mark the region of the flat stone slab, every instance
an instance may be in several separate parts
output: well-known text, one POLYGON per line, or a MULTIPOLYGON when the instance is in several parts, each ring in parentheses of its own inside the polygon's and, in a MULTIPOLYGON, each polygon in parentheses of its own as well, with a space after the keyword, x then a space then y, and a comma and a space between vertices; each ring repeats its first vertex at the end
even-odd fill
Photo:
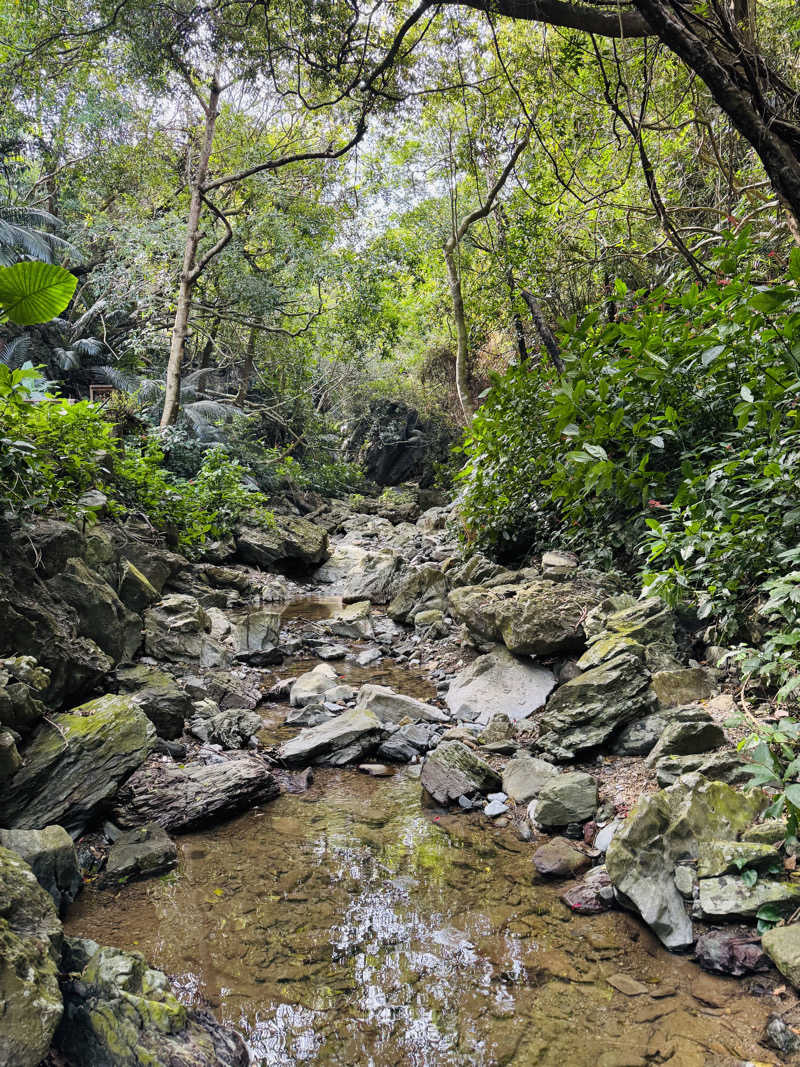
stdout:
POLYGON ((471 797, 477 794, 487 795, 500 790, 502 784, 500 777, 493 768, 465 745, 458 741, 443 741, 427 756, 422 767, 421 784, 439 804, 455 803, 462 797, 471 797))
POLYGON ((357 707, 368 709, 382 722, 398 723, 405 719, 415 722, 450 723, 450 718, 443 710, 419 700, 396 692, 388 687, 370 684, 365 684, 359 689, 357 697, 357 707))
POLYGON ((382 724, 373 711, 357 707, 316 726, 304 730, 296 737, 283 744, 279 751, 280 758, 289 765, 299 765, 318 761, 333 753, 342 751, 354 746, 362 753, 368 748, 380 743, 384 735, 382 724))
POLYGON ((704 917, 712 920, 732 918, 754 918, 762 906, 772 904, 785 909, 787 915, 800 905, 800 886, 788 882, 761 879, 752 886, 747 886, 739 875, 727 875, 717 878, 705 878, 699 880, 699 901, 704 917))
POLYGON ((557 682, 553 672, 517 658, 499 645, 495 650, 477 659, 452 680, 445 700, 455 718, 486 724, 498 713, 504 714, 514 722, 524 719, 543 706, 557 682))

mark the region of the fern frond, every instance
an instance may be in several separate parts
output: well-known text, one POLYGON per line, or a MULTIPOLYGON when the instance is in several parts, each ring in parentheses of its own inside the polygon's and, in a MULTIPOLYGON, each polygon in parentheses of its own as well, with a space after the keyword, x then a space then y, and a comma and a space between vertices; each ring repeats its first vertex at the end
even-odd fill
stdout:
POLYGON ((26 359, 30 348, 31 340, 30 335, 22 335, 6 343, 0 351, 0 361, 12 370, 16 370, 21 368, 26 359))

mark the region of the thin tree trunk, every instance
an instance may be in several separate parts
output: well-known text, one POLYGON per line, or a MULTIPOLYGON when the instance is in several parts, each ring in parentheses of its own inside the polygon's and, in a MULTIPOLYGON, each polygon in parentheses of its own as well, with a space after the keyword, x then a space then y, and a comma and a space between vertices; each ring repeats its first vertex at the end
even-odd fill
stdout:
POLYGON ((240 378, 239 385, 235 400, 235 404, 240 407, 244 405, 253 371, 256 340, 256 336, 257 332, 255 327, 251 327, 245 352, 244 358, 240 372, 240 378))
POLYGON ((560 353, 560 349, 554 334, 545 320, 539 303, 530 291, 524 289, 521 294, 529 309, 534 324, 551 361, 559 375, 565 371, 565 365, 560 353))
POLYGON ((444 254, 447 267, 457 340, 456 369, 456 387, 459 400, 466 422, 471 422, 475 412, 475 406, 471 396, 468 357, 468 342, 463 297, 460 276, 455 259, 455 241, 449 238, 444 247, 444 254))
POLYGON ((200 238, 199 226, 204 202, 203 193, 212 148, 221 90, 215 75, 212 79, 207 103, 204 104, 205 116, 204 134, 196 169, 193 178, 182 269, 175 317, 171 337, 169 361, 167 366, 165 400, 160 424, 163 428, 175 423, 179 411, 181 376, 194 288, 199 274, 197 267, 197 254, 200 238))
POLYGON ((528 360, 528 355, 524 326, 517 304, 517 284, 509 254, 507 236, 507 222, 503 206, 498 204, 496 210, 496 215, 498 226, 499 247, 504 260, 504 273, 510 299, 512 323, 519 360, 522 365, 528 360))

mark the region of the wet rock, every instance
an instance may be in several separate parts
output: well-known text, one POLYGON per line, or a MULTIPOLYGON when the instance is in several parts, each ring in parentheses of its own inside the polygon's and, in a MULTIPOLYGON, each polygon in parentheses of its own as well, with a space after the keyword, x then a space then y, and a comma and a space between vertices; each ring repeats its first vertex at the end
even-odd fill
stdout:
POLYGON ((122 692, 129 693, 133 704, 141 709, 154 726, 159 737, 169 740, 179 738, 183 731, 184 721, 193 715, 192 703, 187 693, 179 687, 173 678, 164 672, 145 665, 139 664, 117 670, 117 678, 122 692))
POLYGON ((738 976, 754 972, 761 972, 769 969, 769 962, 761 946, 760 939, 753 931, 751 927, 728 927, 721 929, 713 929, 701 935, 696 942, 694 953, 698 963, 708 971, 738 976))
POLYGON ((633 720, 647 715, 652 709, 653 697, 649 685, 649 675, 637 658, 629 653, 623 654, 561 686, 551 698, 539 719, 540 731, 537 747, 544 755, 557 760, 572 760, 580 753, 600 746, 618 729, 633 720))
POLYGON ((712 839, 733 839, 756 818, 766 801, 762 793, 744 795, 719 782, 710 782, 699 775, 687 775, 670 788, 640 799, 623 826, 615 835, 606 854, 607 870, 616 890, 628 904, 638 912, 667 948, 685 948, 693 942, 692 925, 674 881, 673 872, 678 864, 697 857, 700 841, 712 839))
POLYGON ((800 1051, 800 1035, 795 1028, 790 1027, 779 1014, 771 1014, 765 1029, 763 1040, 766 1045, 777 1050, 783 1057, 795 1054, 800 1051))
POLYGON ((188 724, 188 732, 198 739, 211 744, 218 744, 224 749, 233 750, 247 748, 263 727, 264 723, 262 717, 255 712, 247 709, 232 708, 219 711, 209 716, 196 716, 188 724))
POLYGON ((285 721, 287 725, 306 727, 312 727, 328 721, 334 717, 334 713, 328 710, 321 703, 309 703, 300 708, 290 709, 286 716, 285 721))
POLYGON ((91 639, 115 661, 131 658, 140 646, 142 638, 140 618, 127 610, 111 586, 99 575, 89 569, 81 558, 68 559, 63 571, 48 581, 48 588, 56 597, 70 606, 77 614, 79 635, 91 639))
POLYGON ((382 723, 398 723, 405 719, 416 722, 450 723, 449 716, 439 708, 414 698, 397 693, 388 687, 366 684, 359 689, 357 696, 357 707, 370 710, 382 723))
POLYGON ((447 598, 447 582, 440 566, 436 564, 426 564, 409 572, 399 579, 395 586, 394 595, 386 610, 393 620, 405 623, 411 623, 419 613, 429 610, 444 610, 447 598))
POLYGON ((82 885, 82 879, 72 838, 62 826, 50 825, 41 830, 0 830, 0 846, 17 854, 28 864, 40 885, 51 897, 59 914, 63 911, 66 905, 74 900, 82 885))
POLYGON ((711 920, 745 918, 754 918, 761 907, 767 904, 774 904, 788 915, 800 905, 800 886, 787 882, 761 878, 752 886, 748 886, 739 876, 727 875, 716 878, 701 878, 699 882, 699 903, 704 918, 711 920))
POLYGON ((160 593, 135 565, 126 559, 121 563, 121 573, 118 586, 119 599, 128 610, 140 615, 160 598, 160 593))
POLYGON ((0 795, 0 824, 11 828, 32 829, 56 823, 77 837, 113 797, 120 782, 140 765, 154 746, 155 728, 129 696, 108 695, 82 705, 70 712, 52 716, 52 720, 41 725, 25 749, 24 764, 0 795))
POLYGON ((161 826, 154 822, 130 831, 120 834, 110 850, 104 874, 104 883, 110 885, 153 876, 174 868, 177 864, 177 847, 161 826))
POLYGON ((436 724, 412 723, 400 727, 382 744, 378 751, 379 757, 392 762, 408 762, 423 754, 438 743, 439 733, 436 724))
POLYGON ((781 860, 777 851, 772 845, 750 842, 704 840, 699 843, 698 851, 697 872, 700 878, 713 877, 748 868, 762 868, 781 860))
POLYGON ((227 653, 221 644, 210 636, 211 624, 209 617, 195 597, 179 594, 172 594, 163 598, 160 603, 147 610, 144 615, 145 647, 147 654, 159 660, 176 661, 191 659, 199 661, 200 665, 210 667, 221 665, 227 658, 227 653))
POLYGON ((11 1067, 37 1067, 45 1056, 62 1015, 62 1001, 57 975, 62 937, 61 927, 52 898, 42 889, 29 865, 14 852, 0 846, 0 1003, 2 1007, 2 1024, 0 1028, 0 1062, 11 1067))
POLYGON ((119 791, 112 809, 112 818, 122 829, 132 829, 154 821, 169 832, 183 832, 274 798, 279 792, 278 786, 266 763, 255 755, 236 753, 218 763, 189 762, 181 766, 171 763, 147 763, 129 778, 119 791))
POLYGON ((244 1041, 236 1032, 220 1025, 208 1013, 188 1011, 175 997, 164 974, 148 967, 140 953, 127 953, 114 948, 104 948, 91 941, 69 938, 64 962, 71 978, 64 983, 64 1016, 56 1036, 55 1045, 75 1067, 99 1067, 117 1065, 169 1064, 178 1067, 245 1067, 250 1061, 244 1041))
POLYGON ((800 988, 800 925, 794 923, 789 925, 776 927, 762 934, 761 942, 764 950, 778 969, 796 988, 800 988))
POLYGON ((704 753, 718 748, 726 744, 727 740, 724 729, 714 722, 699 718, 691 721, 677 721, 668 723, 661 735, 658 742, 648 756, 648 765, 653 766, 661 758, 667 756, 680 756, 704 753))
POLYGON ((314 669, 299 676, 294 683, 290 692, 290 703, 292 707, 302 707, 307 704, 317 702, 324 694, 328 690, 332 689, 337 683, 337 675, 335 669, 328 664, 322 663, 317 665, 314 669))
POLYGON ((637 756, 646 756, 650 753, 657 743, 667 725, 667 720, 661 715, 656 713, 630 723, 622 729, 613 741, 610 751, 615 755, 632 757, 637 756))
POLYGON ((691 704, 710 698, 718 690, 710 673, 702 668, 682 668, 684 669, 655 671, 652 678, 652 684, 657 696, 660 707, 667 708, 691 704))
POLYGON ((368 599, 345 605, 342 609, 329 619, 324 621, 322 625, 330 633, 337 636, 358 640, 370 640, 374 638, 375 634, 371 617, 371 604, 368 599))
POLYGON ((526 803, 538 796, 546 782, 560 775, 558 769, 546 761, 525 754, 521 754, 510 760, 504 767, 502 778, 503 790, 518 803, 526 803))
POLYGON ((422 767, 421 784, 438 803, 445 804, 458 801, 462 797, 471 798, 500 790, 502 782, 499 776, 492 767, 459 741, 442 741, 426 758, 422 767))
POLYGON ((537 848, 533 855, 533 862, 536 869, 542 876, 554 878, 570 878, 574 877, 591 866, 590 858, 575 848, 563 837, 556 837, 537 848))
POLYGON ((456 719, 486 723, 496 714, 504 714, 515 721, 526 718, 543 705, 557 682, 552 672, 516 658, 500 646, 490 653, 479 657, 452 680, 446 698, 448 706, 456 719))
POLYGON ((529 807, 529 815, 531 819, 546 829, 561 829, 572 823, 582 823, 593 816, 597 810, 598 798, 596 780, 589 775, 582 772, 570 772, 545 780, 536 800, 532 801, 529 807))
POLYGON ((317 656, 324 661, 334 661, 344 659, 348 653, 348 648, 340 644, 323 644, 316 647, 315 651, 317 656))
POLYGON ((263 649, 237 653, 235 657, 235 661, 247 664, 249 666, 261 668, 283 664, 284 654, 280 648, 270 645, 266 645, 263 649))
POLYGON ((234 634, 237 652, 242 653, 260 652, 266 649, 273 649, 279 644, 281 627, 281 616, 279 612, 262 609, 254 611, 250 611, 241 619, 236 622, 234 634))
POLYGON ((605 866, 600 866, 592 869, 579 884, 561 894, 562 901, 576 914, 598 914, 608 910, 613 906, 614 900, 613 888, 605 866))
POLYGON ((239 560, 267 569, 277 566, 301 566, 309 568, 325 561, 329 557, 327 532, 321 527, 298 516, 276 515, 274 526, 243 526, 236 535, 236 553, 239 560))
POLYGON ((330 761, 342 766, 342 759, 346 762, 356 762, 376 749, 384 739, 385 733, 381 722, 374 713, 366 708, 357 707, 317 726, 303 730, 298 736, 283 744, 279 751, 280 758, 289 766, 330 761))
POLYGON ((357 655, 355 661, 358 666, 364 667, 369 666, 379 661, 383 657, 379 648, 374 647, 365 650, 357 655))

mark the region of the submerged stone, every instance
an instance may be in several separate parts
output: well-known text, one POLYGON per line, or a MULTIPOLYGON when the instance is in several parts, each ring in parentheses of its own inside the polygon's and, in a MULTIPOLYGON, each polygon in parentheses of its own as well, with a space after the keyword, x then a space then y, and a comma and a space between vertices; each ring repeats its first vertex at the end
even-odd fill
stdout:
POLYGON ((440 804, 456 802, 462 797, 471 798, 477 794, 485 795, 501 790, 501 778, 492 767, 460 741, 442 741, 426 758, 422 766, 421 783, 430 795, 440 804))

